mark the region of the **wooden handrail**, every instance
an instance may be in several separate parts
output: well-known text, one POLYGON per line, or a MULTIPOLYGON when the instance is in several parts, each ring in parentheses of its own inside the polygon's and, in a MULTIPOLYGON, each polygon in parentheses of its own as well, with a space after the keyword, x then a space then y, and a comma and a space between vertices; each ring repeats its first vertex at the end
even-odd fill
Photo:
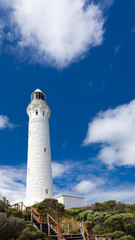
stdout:
POLYGON ((59 237, 63 237, 62 236, 59 223, 57 223, 57 226, 59 237))
POLYGON ((36 220, 39 224, 43 224, 43 222, 41 222, 39 218, 33 213, 32 214, 36 220))
POLYGON ((7 199, 7 203, 11 208, 11 205, 7 199))
POLYGON ((57 224, 59 223, 49 214, 48 215, 53 221, 54 222, 57 224))
POLYGON ((87 236, 91 236, 90 235, 86 226, 84 222, 82 222, 82 224, 86 233, 87 236))
POLYGON ((22 205, 26 208, 27 208, 25 204, 22 202, 22 205))
POLYGON ((23 212, 21 208, 17 205, 17 208, 22 212, 23 212))
POLYGON ((32 208, 33 211, 34 209, 34 212, 40 216, 40 214, 36 209, 32 208))
POLYGON ((32 208, 33 211, 34 209, 34 213, 35 211, 37 215, 42 216, 47 215, 47 213, 42 213, 42 214, 38 212, 35 208, 32 208))
POLYGON ((53 223, 54 221, 57 226, 58 233, 59 237, 62 237, 60 226, 60 225, 49 213, 48 215, 53 221, 53 223))
POLYGON ((13 204, 10 206, 14 206, 18 204, 23 204, 23 202, 18 202, 13 204))

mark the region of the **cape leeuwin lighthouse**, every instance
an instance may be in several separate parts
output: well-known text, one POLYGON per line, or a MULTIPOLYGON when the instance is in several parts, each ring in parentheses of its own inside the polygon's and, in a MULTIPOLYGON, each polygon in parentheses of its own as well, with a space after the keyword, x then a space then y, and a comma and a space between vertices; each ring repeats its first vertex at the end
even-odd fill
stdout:
POLYGON ((26 195, 26 200, 25 205, 30 206, 42 201, 46 198, 56 198, 60 203, 64 204, 66 208, 76 207, 80 207, 84 206, 84 198, 82 197, 63 194, 53 197, 53 190, 52 175, 51 160, 50 139, 49 128, 49 124, 50 110, 46 102, 46 97, 44 93, 40 89, 36 89, 31 95, 31 102, 27 109, 27 113, 29 117, 28 141, 28 151, 27 172, 26 195))
POLYGON ((26 205, 32 205, 43 200, 44 199, 53 197, 52 171, 51 166, 51 156, 50 145, 49 124, 50 110, 48 106, 45 101, 46 97, 44 93, 38 89, 31 94, 31 102, 27 109, 27 113, 29 117, 28 143, 28 151, 27 174, 26 197, 26 205))

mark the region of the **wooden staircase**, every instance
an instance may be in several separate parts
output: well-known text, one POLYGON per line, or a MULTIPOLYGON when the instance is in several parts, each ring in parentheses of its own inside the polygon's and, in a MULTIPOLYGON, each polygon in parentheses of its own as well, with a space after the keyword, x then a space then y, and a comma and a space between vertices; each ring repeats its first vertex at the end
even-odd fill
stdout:
POLYGON ((78 234, 72 234, 72 232, 69 226, 69 223, 67 223, 68 228, 62 227, 63 223, 65 227, 65 223, 56 221, 52 216, 47 213, 45 214, 41 214, 37 212, 37 210, 32 207, 31 209, 30 209, 23 204, 23 202, 16 203, 12 205, 11 206, 8 200, 7 203, 11 208, 15 208, 19 211, 21 211, 24 215, 24 219, 27 221, 31 221, 33 225, 36 229, 41 230, 46 234, 46 236, 50 237, 51 240, 87 240, 97 240, 102 237, 102 240, 111 240, 111 236, 107 235, 90 235, 84 222, 78 222, 76 221, 78 227, 79 225, 80 233, 78 234))
POLYGON ((40 228, 40 224, 35 220, 33 222, 33 226, 39 230, 39 229, 42 230, 47 236, 56 237, 57 235, 57 231, 56 233, 52 227, 49 228, 47 223, 42 224, 42 229, 40 228))

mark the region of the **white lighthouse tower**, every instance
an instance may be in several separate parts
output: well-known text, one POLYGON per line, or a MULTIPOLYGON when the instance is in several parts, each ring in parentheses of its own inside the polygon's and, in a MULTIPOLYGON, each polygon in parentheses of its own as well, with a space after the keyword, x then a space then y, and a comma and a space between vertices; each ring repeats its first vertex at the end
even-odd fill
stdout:
POLYGON ((44 93, 38 89, 32 93, 31 98, 31 102, 28 107, 27 111, 29 118, 28 144, 28 151, 27 174, 26 197, 26 205, 30 206, 45 199, 45 198, 49 198, 53 197, 52 175, 51 162, 50 142, 49 129, 49 124, 50 110, 48 106, 45 101, 46 97, 44 93))

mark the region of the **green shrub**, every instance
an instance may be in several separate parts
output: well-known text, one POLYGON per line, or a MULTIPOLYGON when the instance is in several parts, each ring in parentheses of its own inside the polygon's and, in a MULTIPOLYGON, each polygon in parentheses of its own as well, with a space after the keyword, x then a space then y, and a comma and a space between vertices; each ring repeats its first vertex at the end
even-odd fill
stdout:
POLYGON ((81 212, 85 210, 81 207, 76 207, 74 208, 66 209, 66 212, 72 215, 77 215, 81 212))
POLYGON ((38 204, 37 205, 37 210, 43 210, 49 207, 56 209, 59 203, 58 204, 58 200, 49 198, 44 200, 38 204))
POLYGON ((36 240, 34 239, 38 240, 36 239, 44 240, 46 235, 41 231, 40 230, 38 231, 30 231, 29 227, 28 227, 24 229, 20 237, 20 240, 36 240))
POLYGON ((0 201, 0 212, 4 212, 5 210, 5 204, 1 199, 0 201))
POLYGON ((57 220, 61 217, 63 216, 65 210, 64 209, 64 205, 60 203, 57 202, 59 201, 55 199, 51 199, 49 198, 44 200, 38 204, 37 204, 33 207, 36 207, 37 211, 41 213, 48 213, 56 220, 57 220))
POLYGON ((5 211, 7 215, 7 217, 14 216, 14 217, 23 218, 23 213, 20 211, 14 208, 10 208, 5 211))
POLYGON ((6 197, 3 197, 1 201, 0 199, 0 212, 5 212, 5 211, 8 207, 6 197))
POLYGON ((0 239, 3 240, 4 240, 15 237, 19 237, 19 236, 24 228, 25 226, 24 221, 21 219, 15 219, 15 218, 11 216, 12 217, 7 218, 6 214, 2 213, 0 213, 0 239))
POLYGON ((98 224, 96 225, 92 228, 92 232, 95 234, 102 234, 103 233, 103 229, 102 225, 98 224))
POLYGON ((22 232, 20 236, 20 240, 33 240, 34 238, 33 234, 31 233, 34 233, 30 231, 29 227, 26 227, 22 232))
POLYGON ((124 236, 118 239, 121 240, 135 240, 135 238, 134 237, 130 235, 125 235, 127 236, 124 236))
POLYGON ((121 237, 125 236, 125 233, 122 231, 113 231, 115 232, 111 233, 112 238, 115 239, 119 239, 121 237))
POLYGON ((33 226, 31 222, 25 222, 25 227, 29 228, 30 231, 35 231, 35 227, 33 226))
POLYGON ((107 230, 108 232, 121 231, 122 229, 122 220, 123 214, 119 214, 111 216, 106 220, 105 219, 104 226, 107 230))
POLYGON ((79 220, 85 221, 88 220, 86 219, 91 220, 91 214, 92 216, 94 212, 91 210, 86 210, 80 213, 79 214, 77 218, 79 220))
POLYGON ((66 215, 71 217, 75 217, 80 213, 80 209, 76 208, 73 208, 66 210, 66 214, 65 212, 66 215))
POLYGON ((91 233, 91 230, 94 226, 94 222, 92 221, 87 221, 89 220, 85 221, 85 224, 86 226, 89 230, 91 233))

